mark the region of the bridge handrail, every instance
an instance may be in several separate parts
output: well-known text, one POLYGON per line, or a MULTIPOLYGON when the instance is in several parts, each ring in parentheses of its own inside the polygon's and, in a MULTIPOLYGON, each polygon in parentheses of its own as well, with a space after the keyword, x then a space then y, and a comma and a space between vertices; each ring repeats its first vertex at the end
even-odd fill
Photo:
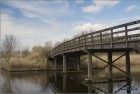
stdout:
POLYGON ((119 25, 118 25, 111 27, 100 30, 93 32, 88 33, 77 37, 70 40, 64 42, 52 49, 53 50, 49 53, 52 54, 56 54, 61 53, 66 51, 64 50, 75 49, 77 48, 78 45, 78 47, 83 46, 81 47, 86 47, 86 45, 91 43, 93 44, 89 46, 98 45, 102 46, 102 44, 108 44, 108 43, 108 42, 103 42, 106 41, 110 41, 111 46, 113 49, 113 44, 117 42, 119 41, 117 40, 122 40, 119 42, 125 42, 126 44, 126 46, 128 46, 127 44, 129 40, 134 38, 135 40, 135 38, 140 39, 140 32, 137 34, 130 34, 129 36, 128 32, 134 31, 136 30, 140 30, 140 25, 137 27, 129 28, 129 26, 140 24, 140 20, 136 20, 138 21, 135 21, 119 25), (113 31, 116 29, 120 29, 123 28, 124 30, 113 31), (116 35, 119 34, 122 36, 113 36, 116 35), (103 40, 104 37, 109 37, 104 39, 106 40, 103 40), (123 33, 126 35, 121 35, 123 33), (92 42, 96 42, 96 43, 95 44, 92 42), (97 43, 96 41, 97 41, 99 42, 97 43), (107 30, 107 34, 106 32, 107 30), (109 34, 108 32, 109 30, 109 34), (90 43, 89 41, 90 39, 90 43), (74 47, 71 47, 72 46, 74 47))

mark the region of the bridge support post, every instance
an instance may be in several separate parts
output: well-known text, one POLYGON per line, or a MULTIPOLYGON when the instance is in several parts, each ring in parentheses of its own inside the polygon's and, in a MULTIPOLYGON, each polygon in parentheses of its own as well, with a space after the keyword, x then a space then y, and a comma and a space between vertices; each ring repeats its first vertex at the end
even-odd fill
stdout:
POLYGON ((111 94, 113 93, 113 82, 109 82, 108 85, 108 93, 111 94))
POLYGON ((128 49, 125 53, 126 55, 126 67, 127 81, 127 87, 128 85, 127 89, 127 93, 130 94, 131 92, 131 78, 130 80, 131 75, 130 64, 130 54, 128 49))
POLYGON ((90 80, 91 82, 92 78, 92 55, 89 51, 87 54, 88 56, 88 80, 90 80))
POLYGON ((108 61, 109 67, 108 72, 109 74, 108 78, 109 76, 109 81, 112 81, 112 74, 113 76, 112 69, 112 52, 110 50, 108 53, 108 61))
POLYGON ((130 79, 131 75, 130 64, 130 54, 128 50, 125 52, 126 56, 126 67, 127 77, 128 75, 127 79, 130 79))
POLYGON ((65 94, 67 87, 67 75, 65 74, 63 74, 63 91, 65 94))
POLYGON ((66 65, 67 61, 66 58, 67 60, 66 54, 63 54, 63 73, 66 73, 66 65))
POLYGON ((88 93, 92 93, 92 84, 88 84, 88 93))
POLYGON ((77 61, 76 59, 77 63, 77 71, 80 72, 80 56, 81 55, 77 56, 77 61))
POLYGON ((54 58, 54 71, 57 71, 57 58, 54 58))
POLYGON ((55 71, 54 76, 54 80, 56 84, 57 81, 57 73, 55 71))

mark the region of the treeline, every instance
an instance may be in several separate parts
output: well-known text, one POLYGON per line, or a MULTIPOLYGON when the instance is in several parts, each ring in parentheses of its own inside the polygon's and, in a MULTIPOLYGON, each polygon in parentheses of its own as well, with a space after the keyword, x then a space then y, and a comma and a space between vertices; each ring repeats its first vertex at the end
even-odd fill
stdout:
POLYGON ((11 70, 12 69, 16 69, 20 70, 20 69, 24 70, 41 69, 46 69, 47 67, 47 56, 49 52, 53 47, 52 42, 50 41, 46 42, 44 47, 39 45, 33 46, 30 50, 29 47, 23 47, 21 46, 22 44, 18 39, 16 36, 10 35, 6 35, 2 41, 1 43, 0 54, 0 59, 1 67, 7 69, 11 70))

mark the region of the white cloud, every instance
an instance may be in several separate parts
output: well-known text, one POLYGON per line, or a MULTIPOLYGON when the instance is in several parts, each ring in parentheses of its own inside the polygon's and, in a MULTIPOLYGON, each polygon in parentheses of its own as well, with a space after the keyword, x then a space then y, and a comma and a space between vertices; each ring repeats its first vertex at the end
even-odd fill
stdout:
POLYGON ((117 0, 93 0, 93 3, 98 6, 113 6, 119 3, 119 1, 117 0))
POLYGON ((33 36, 34 34, 38 34, 34 32, 36 31, 36 30, 27 26, 28 25, 23 25, 22 23, 18 23, 15 21, 14 20, 10 15, 3 13, 1 13, 1 27, 2 35, 11 34, 21 37, 22 36, 31 36, 29 35, 33 36))
POLYGON ((82 8, 82 11, 88 13, 97 13, 104 9, 105 7, 109 7, 117 5, 119 2, 118 0, 93 0, 93 5, 85 6, 82 8))
POLYGON ((30 17, 37 17, 41 15, 37 15, 40 14, 42 15, 40 16, 43 16, 48 14, 48 13, 47 9, 46 11, 44 11, 44 7, 42 6, 45 6, 46 3, 34 1, 28 1, 30 2, 24 1, 10 1, 5 3, 7 3, 7 4, 19 9, 25 16, 30 17))
POLYGON ((34 0, 36 1, 31 0, 27 2, 26 0, 9 0, 7 1, 3 1, 1 2, 13 8, 6 10, 6 8, 3 8, 3 11, 1 12, 3 16, 2 17, 1 26, 2 36, 4 36, 6 34, 12 34, 17 36, 22 40, 25 45, 29 45, 30 47, 36 44, 41 44, 47 41, 53 41, 53 43, 60 41, 67 37, 69 38, 73 36, 71 30, 67 30, 67 28, 71 28, 71 26, 62 22, 60 22, 60 18, 72 15, 74 11, 70 10, 69 11, 69 6, 68 1, 64 0, 63 2, 59 0, 55 0, 51 1, 41 0, 42 1, 34 0), (19 18, 12 15, 10 14, 15 14, 15 12, 20 12, 22 16, 19 20, 19 18))
POLYGON ((68 15, 67 11, 68 13, 68 10, 70 14, 70 12, 73 13, 69 10, 69 6, 67 1, 63 1, 63 2, 58 0, 50 1, 51 2, 44 0, 40 0, 42 1, 38 0, 34 1, 35 0, 31 0, 27 2, 26 0, 18 0, 20 1, 14 0, 10 0, 6 2, 3 3, 5 3, 20 10, 23 14, 25 17, 34 18, 38 18, 42 19, 46 18, 51 17, 52 20, 54 18, 55 20, 57 16, 58 17, 64 15, 68 15), (53 4, 53 8, 52 6, 53 4))
POLYGON ((26 22, 22 23, 24 22, 17 22, 17 19, 15 19, 11 16, 10 15, 5 13, 1 13, 1 26, 2 38, 7 34, 11 34, 16 36, 23 42, 23 46, 27 46, 32 47, 35 45, 42 45, 47 41, 52 41, 54 43, 58 41, 62 41, 63 39, 67 37, 67 38, 71 38, 73 35, 70 29, 69 30, 66 28, 71 28, 70 25, 65 24, 58 22, 60 23, 56 22, 52 24, 54 25, 49 26, 45 25, 47 26, 34 26, 26 24, 26 22))
POLYGON ((79 4, 84 3, 84 0, 75 0, 75 3, 79 4))
POLYGON ((78 25, 73 28, 73 30, 77 32, 77 33, 86 32, 93 32, 99 30, 100 30, 107 27, 107 24, 100 23, 96 23, 92 24, 90 23, 86 23, 84 24, 78 25))
POLYGON ((82 11, 83 9, 83 12, 92 13, 96 13, 100 11, 101 9, 101 7, 99 6, 91 5, 89 6, 83 7, 82 11))
POLYGON ((136 9, 138 7, 135 5, 131 5, 127 7, 126 10, 128 12, 130 12, 136 9))

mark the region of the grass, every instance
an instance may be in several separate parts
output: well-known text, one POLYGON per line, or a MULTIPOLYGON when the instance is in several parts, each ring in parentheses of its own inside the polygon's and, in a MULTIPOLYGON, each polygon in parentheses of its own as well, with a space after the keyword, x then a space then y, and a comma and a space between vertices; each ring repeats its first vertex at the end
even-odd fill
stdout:
MULTIPOLYGON (((5 63, 4 59, 2 59, 0 60, 1 66, 1 68, 8 70, 15 71, 19 71, 34 70, 44 70, 48 69, 47 64, 47 60, 46 60, 43 58, 35 57, 31 56, 33 57, 18 58, 20 57, 14 58, 12 58, 9 64, 5 63)), ((140 72, 140 54, 133 54, 132 52, 130 57, 131 63, 131 71, 134 72, 132 71, 136 72, 140 72)), ((125 71, 126 70, 125 67, 125 57, 120 58, 117 62, 112 63, 116 66, 120 68, 125 71)), ((100 66, 98 67, 103 67, 107 64, 102 61, 94 57, 93 58, 93 65, 100 66)), ((98 54, 98 56, 99 56, 103 59, 107 61, 107 55, 103 54, 98 54)), ((113 56, 113 60, 114 60, 122 54, 114 54, 113 56)), ((114 68, 113 71, 116 72, 121 72, 119 71, 118 70, 114 68)))
POLYGON ((40 61, 35 59, 33 60, 32 60, 28 58, 13 58, 11 59, 9 64, 5 63, 5 61, 3 60, 0 61, 2 64, 1 63, 1 68, 12 71, 19 71, 34 70, 46 70, 47 68, 47 64, 45 60, 44 62, 40 60, 40 61))

